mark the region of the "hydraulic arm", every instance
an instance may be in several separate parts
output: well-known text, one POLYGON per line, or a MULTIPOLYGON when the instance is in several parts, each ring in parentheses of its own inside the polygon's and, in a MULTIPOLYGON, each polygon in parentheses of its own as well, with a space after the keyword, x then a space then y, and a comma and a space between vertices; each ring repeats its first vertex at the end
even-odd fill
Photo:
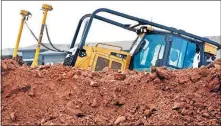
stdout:
POLYGON ((25 10, 21 10, 20 13, 22 16, 22 20, 21 21, 19 30, 16 42, 16 44, 13 54, 13 58, 17 56, 18 49, 20 41, 23 28, 25 20, 27 20, 31 15, 31 13, 25 10))

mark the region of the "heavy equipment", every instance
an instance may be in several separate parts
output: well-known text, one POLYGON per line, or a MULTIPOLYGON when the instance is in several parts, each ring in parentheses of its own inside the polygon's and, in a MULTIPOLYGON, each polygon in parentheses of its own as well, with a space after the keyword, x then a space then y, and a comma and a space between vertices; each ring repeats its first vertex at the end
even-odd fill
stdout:
MULTIPOLYGON (((95 71, 100 71, 107 67, 123 71, 127 69, 141 71, 145 70, 150 71, 151 66, 158 66, 156 67, 165 66, 171 69, 184 69, 194 67, 199 67, 203 65, 206 65, 215 60, 217 51, 221 48, 221 45, 209 39, 202 37, 171 27, 166 26, 119 12, 105 8, 101 8, 96 10, 91 14, 87 14, 82 17, 79 22, 74 35, 69 51, 67 51, 67 56, 65 57, 63 65, 68 66, 72 66, 77 68, 81 68, 88 69, 95 71), (85 45, 87 37, 93 21, 94 19, 102 21, 111 25, 116 26, 129 31, 134 32, 137 36, 131 46, 130 50, 123 50, 122 47, 105 43, 98 43, 94 46, 87 46, 85 45), (108 18, 97 15, 102 12, 110 14, 124 18, 138 23, 134 25, 122 23, 117 21, 112 20, 108 18), (75 46, 77 38, 80 30, 84 21, 86 22, 83 28, 83 31, 79 45, 75 46)), ((42 8, 44 10, 44 14, 40 33, 38 41, 38 46, 35 53, 35 57, 32 66, 37 66, 39 51, 45 25, 47 13, 48 11, 52 10, 52 6, 44 4, 42 8)), ((47 26, 46 29, 47 32, 47 26)))
POLYGON ((82 68, 89 69, 95 71, 101 71, 104 67, 109 67, 113 69, 118 69, 122 71, 128 69, 140 71, 146 70, 149 71, 152 66, 158 66, 156 67, 165 66, 171 69, 184 69, 193 67, 195 63, 198 67, 209 64, 211 61, 215 60, 217 51, 221 48, 221 45, 209 39, 202 37, 171 27, 169 27, 159 24, 143 19, 128 15, 123 13, 108 9, 104 8, 96 9, 92 14, 87 14, 82 17, 79 22, 77 27, 69 50, 63 64, 66 66, 73 66, 78 68, 82 68), (122 50, 122 47, 120 47, 103 43, 99 43, 94 46, 84 46, 91 26, 94 19, 102 21, 107 23, 111 25, 117 26, 135 33, 137 37, 134 41, 129 51, 122 50), (112 20, 102 16, 97 15, 102 12, 107 13, 137 22, 137 24, 135 25, 126 24, 112 20), (77 38, 83 21, 87 20, 86 22, 83 33, 81 37, 81 40, 78 46, 74 46, 77 38), (112 49, 108 47, 116 47, 120 49, 112 49), (106 45, 106 48, 102 47, 106 45))

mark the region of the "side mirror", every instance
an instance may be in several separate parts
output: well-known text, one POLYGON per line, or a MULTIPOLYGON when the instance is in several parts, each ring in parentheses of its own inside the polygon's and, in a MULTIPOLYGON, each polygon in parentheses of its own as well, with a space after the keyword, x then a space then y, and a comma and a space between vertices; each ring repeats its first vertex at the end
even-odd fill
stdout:
POLYGON ((79 52, 79 57, 83 57, 87 56, 86 51, 85 49, 81 49, 79 52))

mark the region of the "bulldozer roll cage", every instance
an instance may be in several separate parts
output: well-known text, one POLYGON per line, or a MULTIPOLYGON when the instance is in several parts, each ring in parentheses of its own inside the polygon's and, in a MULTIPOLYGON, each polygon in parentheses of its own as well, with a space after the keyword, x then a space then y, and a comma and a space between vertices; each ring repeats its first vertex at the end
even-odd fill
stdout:
POLYGON ((136 29, 134 28, 129 27, 128 24, 123 24, 97 15, 98 13, 103 12, 109 13, 111 14, 135 21, 137 21, 139 25, 150 25, 161 29, 166 30, 170 32, 178 34, 184 37, 186 36, 187 37, 191 38, 196 41, 203 43, 207 42, 208 43, 214 45, 218 47, 218 49, 221 49, 221 45, 207 38, 205 38, 189 33, 182 30, 179 30, 175 28, 171 27, 169 27, 159 24, 143 19, 139 18, 129 15, 119 12, 105 8, 101 8, 96 10, 91 14, 87 14, 82 17, 79 22, 77 28, 71 45, 70 48, 73 48, 76 40, 82 23, 84 19, 90 17, 90 19, 83 34, 82 39, 79 46, 81 48, 84 46, 87 36, 93 20, 94 18, 111 24, 115 25, 128 30, 136 32, 136 29))
MULTIPOLYGON (((117 26, 130 31, 135 32, 138 34, 139 29, 136 28, 137 26, 148 25, 164 30, 170 34, 177 35, 181 37, 192 41, 193 42, 198 43, 200 49, 201 55, 203 52, 203 50, 206 42, 207 43, 217 47, 217 49, 221 49, 221 45, 207 38, 202 37, 183 31, 185 30, 181 30, 171 27, 169 27, 159 24, 143 19, 139 18, 129 15, 119 12, 105 8, 101 8, 96 10, 91 14, 87 14, 82 17, 79 22, 77 27, 71 44, 70 49, 74 47, 75 43, 77 38, 83 21, 87 18, 89 18, 89 20, 85 25, 81 40, 76 50, 75 54, 72 58, 72 60, 70 64, 68 65, 74 66, 78 56, 85 56, 85 51, 83 48, 83 47, 85 44, 89 30, 93 21, 93 19, 97 19, 104 22, 117 26), (130 20, 135 21, 139 23, 134 26, 130 27, 132 25, 125 24, 115 21, 106 18, 98 15, 97 14, 103 12, 108 13, 110 14, 125 18, 130 20)), ((199 58, 204 59, 204 55, 203 55, 199 58)), ((157 30, 153 30, 153 32, 158 32, 157 30)), ((202 64, 205 64, 203 60, 202 64)), ((169 50, 164 50, 167 51, 169 50)))

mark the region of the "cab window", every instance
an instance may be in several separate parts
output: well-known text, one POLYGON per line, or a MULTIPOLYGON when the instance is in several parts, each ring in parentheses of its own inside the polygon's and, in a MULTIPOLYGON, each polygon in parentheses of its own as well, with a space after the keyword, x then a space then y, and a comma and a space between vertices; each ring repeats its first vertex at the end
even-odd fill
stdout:
POLYGON ((96 66, 95 67, 95 71, 102 71, 104 68, 109 66, 109 64, 110 60, 99 56, 97 59, 96 66))
POLYGON ((111 68, 113 69, 120 70, 122 65, 121 64, 121 63, 114 61, 112 61, 111 68))
POLYGON ((165 47, 165 35, 159 34, 149 34, 151 35, 146 35, 144 39, 145 43, 145 44, 140 50, 137 54, 134 55, 133 64, 133 68, 139 71, 148 70, 151 66, 155 66, 156 65, 156 61, 163 58, 163 55, 165 47))
POLYGON ((193 63, 193 60, 196 53, 196 44, 192 43, 185 39, 177 37, 174 36, 173 39, 170 50, 168 61, 169 66, 172 66, 176 68, 188 68, 192 67, 193 63))

